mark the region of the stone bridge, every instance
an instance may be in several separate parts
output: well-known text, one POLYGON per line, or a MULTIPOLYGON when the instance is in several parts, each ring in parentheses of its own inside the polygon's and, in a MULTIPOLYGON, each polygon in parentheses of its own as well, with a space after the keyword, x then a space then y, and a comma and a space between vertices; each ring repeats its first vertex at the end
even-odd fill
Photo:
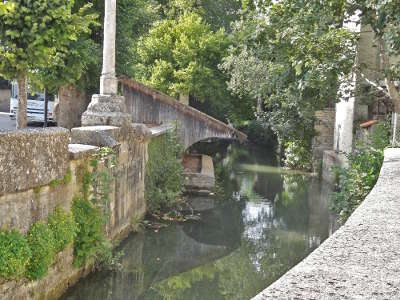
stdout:
POLYGON ((246 140, 247 136, 243 133, 224 123, 210 116, 182 103, 175 99, 162 93, 128 78, 119 78, 122 88, 122 93, 125 98, 128 113, 131 114, 133 123, 142 123, 156 126, 173 122, 177 122, 178 126, 178 136, 186 148, 202 140, 211 138, 235 139, 242 142, 246 140))

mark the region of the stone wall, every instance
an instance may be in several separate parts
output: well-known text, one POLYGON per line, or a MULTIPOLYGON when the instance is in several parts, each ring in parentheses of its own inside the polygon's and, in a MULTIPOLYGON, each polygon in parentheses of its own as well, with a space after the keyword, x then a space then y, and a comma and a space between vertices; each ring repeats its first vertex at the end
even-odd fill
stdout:
POLYGON ((121 79, 123 94, 126 100, 127 111, 132 115, 132 122, 155 125, 159 125, 174 122, 178 122, 178 135, 183 145, 187 148, 197 142, 212 137, 218 138, 237 139, 243 141, 247 139, 246 135, 230 126, 203 113, 187 105, 181 103, 175 99, 132 80, 128 79, 121 79))
POLYGON ((69 134, 67 130, 59 128, 49 128, 47 129, 27 129, 19 131, 4 131, 0 132, 0 195, 7 193, 12 193, 27 190, 36 187, 45 185, 56 179, 62 179, 66 172, 68 167, 68 152, 69 134))
POLYGON ((314 125, 314 128, 316 135, 314 138, 312 147, 313 157, 313 170, 320 170, 320 164, 322 163, 323 153, 326 150, 331 150, 333 147, 334 134, 335 122, 335 110, 328 108, 323 110, 315 112, 315 117, 316 121, 314 125))
MULTIPOLYGON (((90 162, 102 146, 111 146, 115 153, 115 166, 112 171, 113 178, 110 195, 110 217, 108 225, 108 232, 111 239, 120 239, 130 232, 132 224, 144 216, 146 209, 144 194, 144 185, 145 167, 147 159, 147 148, 151 134, 149 130, 142 125, 133 125, 123 128, 98 126, 77 128, 72 131, 71 137, 74 144, 68 144, 70 133, 65 129, 56 128, 50 129, 30 130, 2 133, 0 143, 0 165, 2 184, 6 189, 0 197, 0 228, 14 228, 26 233, 32 224, 37 221, 46 220, 49 214, 57 207, 62 207, 69 212, 74 196, 82 194, 84 174, 90 169, 90 162), (9 189, 3 177, 10 172, 16 175, 6 175, 10 182, 18 182, 16 178, 9 178, 9 176, 21 177, 29 172, 35 178, 39 173, 48 174, 40 179, 19 179, 25 180, 23 185, 14 185, 14 189, 9 189), (23 154, 33 161, 41 162, 32 164, 27 163, 22 156, 23 154), (22 149, 14 148, 19 138, 22 149), (49 164, 42 164, 49 159, 49 164), (17 170, 8 170, 13 167, 17 170)), ((89 272, 85 269, 76 269, 72 267, 73 255, 71 247, 58 255, 57 262, 53 265, 46 277, 38 281, 29 282, 25 280, 2 282, 0 278, 0 289, 1 299, 57 299, 69 285, 73 284, 82 276, 89 272)))
POLYGON ((385 158, 378 181, 372 191, 350 217, 347 222, 311 254, 274 283, 253 299, 259 300, 264 299, 380 299, 400 299, 400 280, 399 276, 400 260, 399 256, 400 250, 400 203, 397 198, 400 193, 400 149, 386 149, 385 158))
POLYGON ((113 148, 116 153, 117 161, 116 166, 113 172, 114 181, 111 195, 110 218, 111 237, 123 235, 129 230, 132 220, 142 218, 146 211, 146 206, 144 196, 144 185, 145 169, 148 156, 147 149, 151 136, 151 132, 143 125, 138 124, 127 128, 122 128, 110 126, 97 126, 74 128, 71 133, 71 138, 73 143, 99 146, 99 147, 108 146, 113 148))

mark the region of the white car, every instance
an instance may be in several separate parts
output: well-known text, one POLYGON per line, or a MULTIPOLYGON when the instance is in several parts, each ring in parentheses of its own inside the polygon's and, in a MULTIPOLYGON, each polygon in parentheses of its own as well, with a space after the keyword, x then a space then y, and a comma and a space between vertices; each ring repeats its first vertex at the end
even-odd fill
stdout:
MULTIPOLYGON (((45 97, 44 92, 38 93, 34 93, 28 92, 27 99, 27 122, 35 122, 44 123, 44 107, 45 103, 44 98, 45 97)), ((12 82, 12 90, 10 102, 10 118, 15 120, 18 109, 18 87, 16 82, 12 82)), ((55 122, 53 114, 54 100, 54 96, 49 96, 47 118, 49 123, 53 123, 55 122)))

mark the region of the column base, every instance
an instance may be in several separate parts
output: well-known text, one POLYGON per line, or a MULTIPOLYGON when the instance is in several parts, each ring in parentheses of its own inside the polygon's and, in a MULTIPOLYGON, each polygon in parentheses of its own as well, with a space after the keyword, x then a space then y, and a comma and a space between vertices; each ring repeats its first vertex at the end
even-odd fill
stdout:
POLYGON ((118 126, 120 127, 131 123, 131 115, 127 113, 125 104, 125 100, 123 96, 111 95, 93 95, 91 102, 86 110, 82 116, 81 123, 82 121, 82 126, 92 126, 101 125, 118 126))
POLYGON ((116 77, 112 75, 102 75, 100 78, 100 95, 116 95, 118 90, 118 81, 116 77))

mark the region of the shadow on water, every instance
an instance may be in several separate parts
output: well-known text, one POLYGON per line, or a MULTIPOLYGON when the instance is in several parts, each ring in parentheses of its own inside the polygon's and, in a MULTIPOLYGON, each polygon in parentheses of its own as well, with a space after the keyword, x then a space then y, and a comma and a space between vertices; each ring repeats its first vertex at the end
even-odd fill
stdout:
POLYGON ((214 208, 202 212, 201 221, 171 226, 158 232, 148 231, 130 236, 120 247, 124 254, 122 261, 122 271, 95 273, 82 280, 65 294, 63 299, 209 299, 249 299, 277 279, 316 248, 333 232, 335 224, 334 217, 329 214, 327 201, 330 188, 316 179, 302 173, 284 172, 278 167, 273 154, 260 148, 234 144, 228 145, 213 144, 196 145, 199 152, 213 155, 219 185, 224 192, 219 194, 214 208))

